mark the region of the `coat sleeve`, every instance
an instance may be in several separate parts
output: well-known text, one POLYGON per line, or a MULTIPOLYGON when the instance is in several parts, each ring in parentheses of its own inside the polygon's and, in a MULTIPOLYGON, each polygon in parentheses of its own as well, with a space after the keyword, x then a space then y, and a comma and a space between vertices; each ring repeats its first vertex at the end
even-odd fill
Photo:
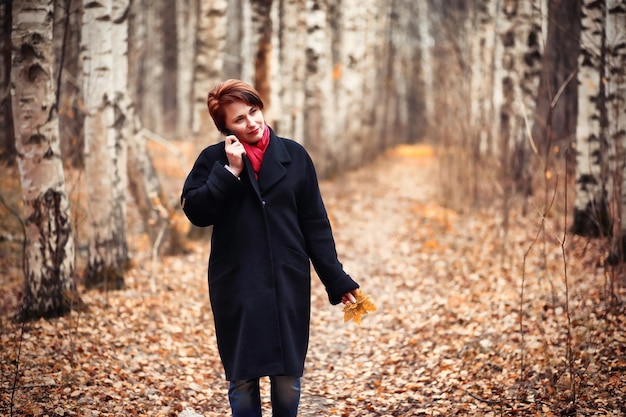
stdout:
POLYGON ((185 214, 192 224, 201 227, 213 225, 230 206, 235 201, 243 195, 245 188, 241 181, 226 169, 223 163, 216 158, 210 156, 216 149, 207 148, 197 159, 184 184, 181 197, 181 205, 185 214))
POLYGON ((329 219, 322 199, 317 177, 313 163, 308 154, 306 155, 304 182, 299 200, 299 222, 305 238, 308 254, 315 269, 326 289, 330 303, 334 305, 340 303, 343 295, 359 287, 357 283, 345 272, 342 265, 339 261, 329 219))

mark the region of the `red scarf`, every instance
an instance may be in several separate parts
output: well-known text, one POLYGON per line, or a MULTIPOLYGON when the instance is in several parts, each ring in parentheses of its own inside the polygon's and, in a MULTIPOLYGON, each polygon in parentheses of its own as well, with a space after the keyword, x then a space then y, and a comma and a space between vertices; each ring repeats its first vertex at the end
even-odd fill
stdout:
POLYGON ((254 144, 250 144, 242 141, 246 154, 250 161, 252 165, 256 177, 258 180, 258 174, 260 170, 264 155, 265 152, 269 143, 270 135, 270 131, 269 127, 265 124, 263 135, 261 139, 254 144))

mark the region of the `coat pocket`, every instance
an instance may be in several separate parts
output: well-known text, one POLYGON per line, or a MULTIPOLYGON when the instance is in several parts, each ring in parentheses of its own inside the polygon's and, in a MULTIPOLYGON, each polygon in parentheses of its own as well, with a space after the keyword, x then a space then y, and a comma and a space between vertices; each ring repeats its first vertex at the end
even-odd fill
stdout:
POLYGON ((302 279, 300 278, 308 279, 310 276, 310 263, 309 259, 307 255, 293 248, 285 247, 284 254, 281 260, 282 265, 288 271, 292 272, 288 274, 295 279, 302 279))

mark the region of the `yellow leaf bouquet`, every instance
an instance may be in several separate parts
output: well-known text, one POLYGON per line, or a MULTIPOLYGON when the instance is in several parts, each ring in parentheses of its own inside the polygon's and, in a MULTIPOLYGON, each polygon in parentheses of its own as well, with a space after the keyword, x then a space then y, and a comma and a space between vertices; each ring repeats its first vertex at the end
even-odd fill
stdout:
POLYGON ((351 303, 345 304, 343 308, 344 316, 344 322, 347 322, 351 320, 360 325, 363 315, 376 311, 376 307, 367 295, 363 294, 361 290, 357 290, 355 296, 356 294, 356 303, 351 303))

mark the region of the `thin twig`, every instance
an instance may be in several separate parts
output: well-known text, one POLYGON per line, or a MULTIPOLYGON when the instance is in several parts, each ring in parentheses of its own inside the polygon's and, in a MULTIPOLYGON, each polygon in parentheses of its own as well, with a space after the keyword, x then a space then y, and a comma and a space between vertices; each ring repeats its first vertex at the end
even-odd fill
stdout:
POLYGON ((577 73, 578 68, 575 68, 561 85, 558 90, 557 93, 551 102, 551 107, 554 108, 560 97, 563 93, 566 87, 572 80, 576 75, 577 73))
POLYGON ((463 388, 463 390, 466 394, 475 399, 481 402, 491 405, 500 405, 503 403, 502 400, 492 400, 486 399, 474 394, 467 390, 468 389, 463 388))
POLYGON ((156 291, 155 274, 155 270, 156 264, 158 257, 158 251, 165 231, 167 227, 167 221, 164 221, 163 224, 158 233, 152 248, 152 256, 150 280, 151 290, 154 294, 156 291))
POLYGON ((138 133, 142 135, 146 138, 162 145, 168 149, 174 154, 178 157, 182 156, 181 152, 166 139, 154 132, 142 126, 138 133))

